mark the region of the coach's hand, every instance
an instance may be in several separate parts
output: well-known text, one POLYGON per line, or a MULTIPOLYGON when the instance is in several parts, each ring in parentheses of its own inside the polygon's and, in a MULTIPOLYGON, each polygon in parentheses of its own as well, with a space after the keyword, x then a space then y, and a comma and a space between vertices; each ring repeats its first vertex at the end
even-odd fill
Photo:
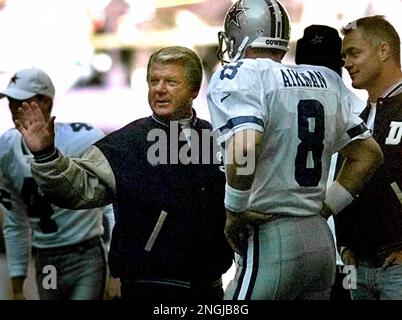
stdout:
POLYGON ((18 110, 19 114, 17 119, 15 121, 16 128, 20 131, 24 138, 26 145, 33 154, 43 152, 54 148, 54 123, 55 117, 50 117, 46 118, 39 106, 36 102, 31 102, 29 105, 27 102, 23 102, 21 107, 18 110))

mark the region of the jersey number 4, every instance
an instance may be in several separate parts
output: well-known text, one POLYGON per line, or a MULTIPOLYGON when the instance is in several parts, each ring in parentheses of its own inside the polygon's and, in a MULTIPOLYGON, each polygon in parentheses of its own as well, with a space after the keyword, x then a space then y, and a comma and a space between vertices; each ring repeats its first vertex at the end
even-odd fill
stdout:
POLYGON ((318 185, 322 175, 322 156, 324 145, 323 143, 325 131, 324 118, 324 107, 318 100, 301 100, 298 105, 298 137, 301 141, 297 149, 297 153, 295 161, 295 178, 299 185, 303 187, 314 187, 318 185))
POLYGON ((28 216, 33 217, 39 217, 39 227, 43 233, 53 233, 59 230, 58 229, 57 225, 51 216, 55 213, 54 212, 49 202, 44 197, 39 194, 37 185, 33 178, 29 177, 24 179, 24 183, 22 188, 21 195, 22 198, 27 207, 27 212, 28 216))
POLYGON ((93 129, 93 127, 85 123, 72 123, 70 124, 71 126, 73 131, 76 132, 80 131, 80 130, 84 129, 88 131, 93 129))

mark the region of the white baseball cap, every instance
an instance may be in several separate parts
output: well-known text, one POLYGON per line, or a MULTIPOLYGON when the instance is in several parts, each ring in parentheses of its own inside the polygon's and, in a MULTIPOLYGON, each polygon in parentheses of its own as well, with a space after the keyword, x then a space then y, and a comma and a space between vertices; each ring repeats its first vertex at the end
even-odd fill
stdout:
POLYGON ((0 92, 0 99, 6 97, 12 98, 18 100, 25 100, 33 97, 38 94, 44 95, 49 97, 53 99, 55 94, 55 89, 53 84, 49 76, 42 70, 38 68, 29 68, 18 71, 11 79, 6 89, 0 92))

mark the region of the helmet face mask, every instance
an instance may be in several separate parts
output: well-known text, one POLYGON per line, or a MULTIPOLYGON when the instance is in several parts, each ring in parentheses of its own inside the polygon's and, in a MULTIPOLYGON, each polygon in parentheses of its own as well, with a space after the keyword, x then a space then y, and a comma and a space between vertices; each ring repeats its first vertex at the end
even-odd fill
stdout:
POLYGON ((224 25, 224 32, 218 32, 219 43, 218 58, 222 63, 227 62, 222 58, 226 52, 232 62, 244 57, 245 51, 248 47, 257 48, 267 48, 287 51, 290 37, 290 23, 288 15, 285 8, 276 0, 239 0, 229 9, 226 15, 224 25), (223 43, 227 47, 223 50, 223 43))
POLYGON ((218 60, 223 64, 231 62, 227 60, 225 60, 225 54, 229 55, 229 50, 233 50, 229 48, 234 46, 227 42, 229 42, 225 33, 226 32, 221 31, 219 32, 218 33, 218 42, 219 48, 217 54, 217 56, 218 60))

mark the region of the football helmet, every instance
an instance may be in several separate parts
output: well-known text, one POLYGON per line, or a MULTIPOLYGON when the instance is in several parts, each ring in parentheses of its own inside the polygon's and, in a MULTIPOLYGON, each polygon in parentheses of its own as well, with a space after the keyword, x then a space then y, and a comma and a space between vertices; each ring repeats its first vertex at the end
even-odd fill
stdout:
POLYGON ((244 57, 245 50, 249 47, 256 48, 269 48, 287 51, 290 37, 290 22, 288 14, 286 10, 280 2, 276 0, 240 0, 233 4, 226 14, 224 24, 224 31, 218 32, 219 46, 217 54, 218 59, 223 63, 228 61, 224 61, 224 54, 227 53, 232 62, 244 57), (223 43, 227 47, 223 50, 223 43))

